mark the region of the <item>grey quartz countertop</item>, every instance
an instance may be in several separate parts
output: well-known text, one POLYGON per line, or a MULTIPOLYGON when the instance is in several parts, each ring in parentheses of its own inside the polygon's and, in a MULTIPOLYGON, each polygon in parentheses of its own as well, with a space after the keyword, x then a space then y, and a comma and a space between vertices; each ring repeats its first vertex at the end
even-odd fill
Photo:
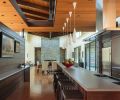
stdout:
POLYGON ((28 66, 26 66, 22 68, 18 68, 12 69, 6 72, 0 74, 0 81, 1 81, 15 74, 28 68, 30 67, 28 66))
POLYGON ((74 67, 74 66, 70 68, 66 68, 63 64, 59 63, 58 64, 58 65, 61 69, 62 67, 63 72, 65 72, 67 74, 83 88, 87 91, 120 91, 120 85, 115 84, 112 82, 117 82, 117 81, 112 79, 108 77, 100 77, 93 75, 97 73, 96 72, 92 72, 87 70, 83 68, 77 67, 79 68, 74 67))

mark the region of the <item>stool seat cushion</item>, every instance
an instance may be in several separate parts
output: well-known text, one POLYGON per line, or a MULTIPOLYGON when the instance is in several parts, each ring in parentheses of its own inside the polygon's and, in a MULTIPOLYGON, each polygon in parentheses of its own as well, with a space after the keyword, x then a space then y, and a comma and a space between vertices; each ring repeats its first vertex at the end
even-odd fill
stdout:
POLYGON ((81 92, 78 90, 62 90, 62 93, 64 100, 83 100, 83 96, 81 92))

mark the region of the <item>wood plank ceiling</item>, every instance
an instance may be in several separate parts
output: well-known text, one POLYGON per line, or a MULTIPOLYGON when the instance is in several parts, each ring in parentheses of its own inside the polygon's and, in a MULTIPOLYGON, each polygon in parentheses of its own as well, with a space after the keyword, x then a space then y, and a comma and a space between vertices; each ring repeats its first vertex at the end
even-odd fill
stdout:
MULTIPOLYGON (((72 7, 73 0, 57 0, 56 13, 54 24, 54 26, 44 27, 39 26, 35 27, 28 26, 24 21, 19 14, 15 9, 11 3, 12 0, 0 0, 0 21, 7 25, 7 26, 11 28, 15 31, 21 31, 24 29, 26 30, 24 31, 30 32, 33 34, 41 35, 42 34, 43 36, 49 32, 51 32, 55 34, 55 36, 60 35, 61 35, 62 27, 63 26, 67 16, 68 17, 69 17, 68 13, 70 12, 68 11, 73 11, 73 5, 72 7)), ((96 13, 95 0, 75 0, 77 1, 76 16, 76 27, 77 31, 95 31, 96 17, 96 13)), ((48 17, 49 13, 49 0, 17 0, 18 5, 24 13, 25 17, 26 15, 27 20, 31 21, 36 20, 38 21, 39 20, 45 21, 49 19, 48 17)), ((72 22, 73 24, 73 19, 72 22)))
MULTIPOLYGON (((11 3, 11 0, 0 0, 0 21, 15 31, 21 31, 24 29, 25 31, 30 32, 33 34, 45 36, 49 36, 48 33, 51 32, 56 36, 61 35, 62 30, 62 26, 63 26, 67 16, 68 17, 69 17, 68 13, 70 12, 68 11, 73 11, 73 7, 72 5, 73 1, 75 1, 77 2, 76 15, 76 27, 77 31, 81 31, 85 32, 90 31, 95 31, 96 27, 96 0, 57 0, 56 9, 56 13, 53 26, 49 26, 45 27, 41 26, 37 26, 35 27, 27 25, 16 10, 11 3)), ((49 14, 50 0, 17 0, 18 6, 20 7, 27 19, 28 20, 32 22, 34 19, 34 21, 38 20, 47 21, 49 20, 49 14)), ((120 16, 120 10, 118 6, 119 2, 117 5, 117 16, 120 16)), ((73 25, 73 21, 72 19, 72 23, 73 25)), ((120 0, 116 0, 119 1, 120 1, 120 0)), ((73 20, 73 17, 72 18, 73 20)), ((73 29, 73 26, 72 27, 73 29)))

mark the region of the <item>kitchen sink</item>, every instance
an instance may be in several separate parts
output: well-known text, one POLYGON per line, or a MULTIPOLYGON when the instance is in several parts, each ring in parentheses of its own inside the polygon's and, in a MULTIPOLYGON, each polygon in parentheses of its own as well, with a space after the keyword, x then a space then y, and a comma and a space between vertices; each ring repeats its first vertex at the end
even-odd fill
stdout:
POLYGON ((120 81, 118 82, 112 82, 115 84, 120 85, 120 81))
POLYGON ((100 77, 109 77, 107 75, 101 74, 94 74, 95 76, 100 77))

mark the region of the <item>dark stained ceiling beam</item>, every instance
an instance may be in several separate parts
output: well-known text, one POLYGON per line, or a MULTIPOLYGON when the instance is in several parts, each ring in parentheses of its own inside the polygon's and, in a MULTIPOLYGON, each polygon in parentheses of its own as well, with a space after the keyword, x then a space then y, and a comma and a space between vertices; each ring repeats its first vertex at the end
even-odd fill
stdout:
POLYGON ((39 26, 40 27, 51 27, 49 26, 53 27, 53 21, 49 20, 38 20, 36 21, 28 21, 28 24, 31 28, 31 26, 35 27, 39 26))
POLYGON ((48 0, 44 0, 42 1, 49 2, 49 0, 48 0))
POLYGON ((40 9, 33 8, 29 6, 22 5, 18 4, 19 7, 21 8, 28 9, 34 11, 40 12, 44 14, 49 14, 49 11, 47 11, 40 9))
POLYGON ((49 38, 49 33, 41 33, 43 32, 39 33, 33 32, 28 32, 28 34, 30 34, 38 36, 42 36, 48 38, 49 38))
POLYGON ((29 18, 25 18, 28 20, 34 20, 36 19, 29 18))
POLYGON ((54 20, 56 11, 56 0, 50 0, 49 6, 50 4, 49 15, 49 20, 54 20))
POLYGON ((58 36, 63 36, 63 33, 59 32, 50 32, 52 33, 48 32, 28 32, 33 35, 41 36, 49 38, 60 37, 58 36))
MULTIPOLYGON (((26 6, 26 10, 25 8, 21 8, 17 2, 16 1, 16 0, 10 0, 12 4, 16 10, 20 15, 28 26, 29 27, 53 27, 54 23, 54 20, 49 20, 48 17, 49 19, 49 14, 42 13, 38 11, 34 11, 29 9, 28 10, 26 6), (44 17, 48 20, 43 20, 43 18, 38 18, 40 17, 44 17), (29 20, 32 19, 34 20, 29 20)), ((24 0, 17 0, 18 2, 22 1, 24 0)))
POLYGON ((49 15, 38 12, 27 9, 23 8, 20 9, 25 13, 27 13, 39 16, 46 18, 50 17, 49 16, 49 15))
POLYGON ((35 17, 40 18, 44 20, 48 20, 49 19, 41 16, 39 16, 32 14, 24 12, 25 15, 29 15, 35 17))
POLYGON ((44 19, 33 16, 25 14, 26 17, 31 19, 38 20, 44 20, 44 19))
POLYGON ((33 3, 25 2, 27 1, 17 0, 17 2, 18 4, 27 6, 35 8, 42 10, 49 11, 49 7, 41 6, 42 5, 37 5, 33 3))

